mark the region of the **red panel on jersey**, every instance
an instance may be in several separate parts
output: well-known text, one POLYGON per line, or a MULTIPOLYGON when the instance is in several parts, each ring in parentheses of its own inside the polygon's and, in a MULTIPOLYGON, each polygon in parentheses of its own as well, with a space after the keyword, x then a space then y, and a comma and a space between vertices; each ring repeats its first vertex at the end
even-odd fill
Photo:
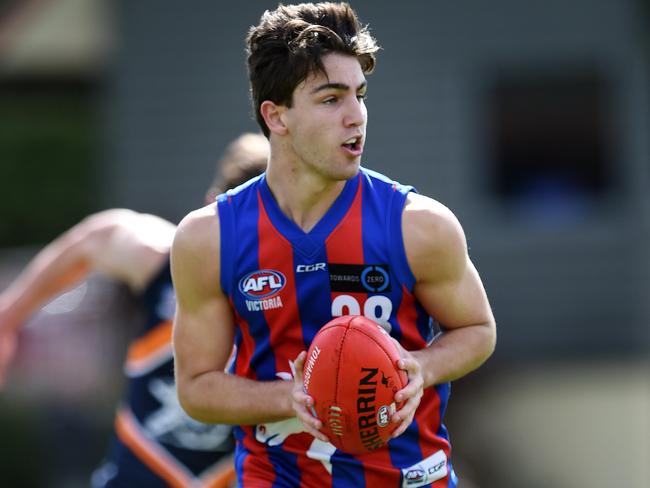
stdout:
POLYGON ((407 350, 418 350, 426 347, 426 343, 417 328, 417 310, 415 306, 415 297, 409 291, 405 285, 402 285, 402 299, 396 315, 402 334, 401 344, 407 350))
POLYGON ((385 448, 371 452, 360 457, 364 465, 383 466, 387 468, 383 469, 379 468, 371 470, 365 470, 364 474, 367 487, 400 486, 401 476, 399 471, 387 469, 392 466, 389 450, 385 448))
POLYGON ((245 426, 241 426, 242 430, 246 433, 242 441, 244 446, 249 452, 243 463, 242 478, 239 482, 241 486, 253 486, 257 488, 272 487, 274 479, 269 480, 268 485, 262 484, 263 477, 268 477, 270 473, 274 473, 274 468, 268 457, 265 449, 260 449, 260 445, 255 442, 255 427, 245 426))
MULTIPOLYGON (((329 484, 330 475, 321 461, 314 464, 313 460, 305 456, 297 456, 297 464, 300 471, 301 483, 301 487, 319 487, 326 488, 331 485, 329 484)), ((309 450, 311 445, 315 438, 311 434, 305 433, 291 435, 287 438, 284 444, 285 448, 289 451, 302 454, 309 450)))
MULTIPOLYGON (((363 264, 364 260, 362 226, 362 192, 361 179, 359 179, 359 185, 353 202, 345 216, 331 234, 326 241, 327 258, 329 263, 344 264, 363 264)), ((347 307, 343 309, 340 315, 363 315, 363 310, 367 295, 366 293, 342 292, 332 292, 331 296, 333 304, 337 296, 344 295, 348 295, 354 298, 359 306, 359 310, 352 310, 347 307)))
POLYGON ((230 304, 235 315, 235 320, 241 330, 242 340, 237 350, 237 353, 235 365, 235 374, 241 376, 247 377, 251 379, 256 379, 255 371, 250 368, 250 364, 255 344, 249 329, 249 325, 237 312, 232 300, 230 300, 230 304))
POLYGON ((305 348, 301 325, 299 321, 300 315, 297 303, 294 274, 294 260, 286 258, 293 256, 293 247, 279 232, 272 224, 264 207, 261 197, 258 193, 259 210, 258 233, 265 238, 260 240, 258 263, 261 269, 267 269, 282 273, 287 281, 277 296, 281 302, 277 308, 268 308, 263 312, 270 331, 270 343, 276 357, 276 372, 291 372, 290 365, 278 360, 277 358, 288 358, 295 359, 305 348))

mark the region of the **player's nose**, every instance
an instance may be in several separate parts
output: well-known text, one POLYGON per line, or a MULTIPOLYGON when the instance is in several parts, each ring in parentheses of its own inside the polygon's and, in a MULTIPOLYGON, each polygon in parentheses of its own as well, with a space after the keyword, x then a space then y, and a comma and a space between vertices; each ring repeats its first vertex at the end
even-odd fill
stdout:
POLYGON ((352 97, 346 104, 346 109, 344 117, 344 125, 347 127, 352 127, 361 126, 365 124, 367 117, 367 111, 363 99, 355 97, 352 97))

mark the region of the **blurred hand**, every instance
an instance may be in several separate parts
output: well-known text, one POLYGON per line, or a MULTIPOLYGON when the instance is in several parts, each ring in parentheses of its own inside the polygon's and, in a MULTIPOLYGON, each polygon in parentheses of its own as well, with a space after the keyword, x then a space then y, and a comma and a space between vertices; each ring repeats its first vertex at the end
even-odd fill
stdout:
POLYGON ((306 356, 306 351, 302 351, 298 356, 294 362, 294 385, 292 393, 292 405, 297 417, 304 426, 305 431, 309 433, 316 438, 324 442, 329 442, 328 438, 319 430, 322 426, 322 422, 312 414, 310 410, 313 405, 313 399, 305 393, 303 386, 303 373, 304 363, 306 356))
POLYGON ((393 414, 391 421, 395 423, 400 423, 399 427, 392 433, 392 438, 396 438, 406 430, 413 420, 416 410, 420 403, 423 394, 424 382, 421 365, 414 355, 404 349, 399 342, 393 339, 398 348, 401 357, 398 361, 398 367, 406 372, 409 380, 407 386, 395 393, 395 399, 396 403, 405 402, 400 409, 393 414))

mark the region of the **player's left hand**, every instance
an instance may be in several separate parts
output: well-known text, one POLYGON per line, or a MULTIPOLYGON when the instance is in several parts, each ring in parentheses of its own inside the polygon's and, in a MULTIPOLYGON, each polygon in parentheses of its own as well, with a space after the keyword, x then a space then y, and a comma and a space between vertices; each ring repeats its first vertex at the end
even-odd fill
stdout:
POLYGON ((409 426, 413 420, 416 411, 423 395, 424 382, 421 365, 414 355, 404 349, 397 341, 393 339, 398 348, 401 357, 398 361, 398 367, 406 372, 409 380, 408 384, 402 389, 395 393, 395 402, 405 402, 400 409, 393 414, 391 421, 395 423, 400 423, 399 427, 392 433, 392 438, 395 438, 402 434, 409 426))
POLYGON ((304 427, 305 431, 309 433, 316 438, 324 442, 329 442, 328 437, 319 430, 322 426, 322 422, 312 414, 313 398, 306 393, 303 386, 303 377, 302 373, 306 356, 306 351, 302 351, 293 363, 294 385, 292 393, 292 406, 297 418, 301 421, 304 427))

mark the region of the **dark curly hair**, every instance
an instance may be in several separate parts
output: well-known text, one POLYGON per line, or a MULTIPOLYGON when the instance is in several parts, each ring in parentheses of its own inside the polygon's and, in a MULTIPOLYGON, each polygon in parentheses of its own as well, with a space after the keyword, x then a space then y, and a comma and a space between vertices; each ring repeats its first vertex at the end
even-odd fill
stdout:
POLYGON ((260 112, 260 106, 266 100, 289 107, 292 105, 292 94, 296 86, 313 73, 326 73, 321 57, 330 53, 337 53, 355 56, 359 60, 363 74, 370 74, 374 68, 376 60, 375 55, 379 47, 366 26, 361 25, 353 9, 346 3, 306 3, 294 5, 280 5, 273 11, 266 11, 262 16, 259 24, 250 29, 246 40, 247 46, 247 57, 252 103, 257 121, 265 135, 269 137, 269 130, 260 112))

